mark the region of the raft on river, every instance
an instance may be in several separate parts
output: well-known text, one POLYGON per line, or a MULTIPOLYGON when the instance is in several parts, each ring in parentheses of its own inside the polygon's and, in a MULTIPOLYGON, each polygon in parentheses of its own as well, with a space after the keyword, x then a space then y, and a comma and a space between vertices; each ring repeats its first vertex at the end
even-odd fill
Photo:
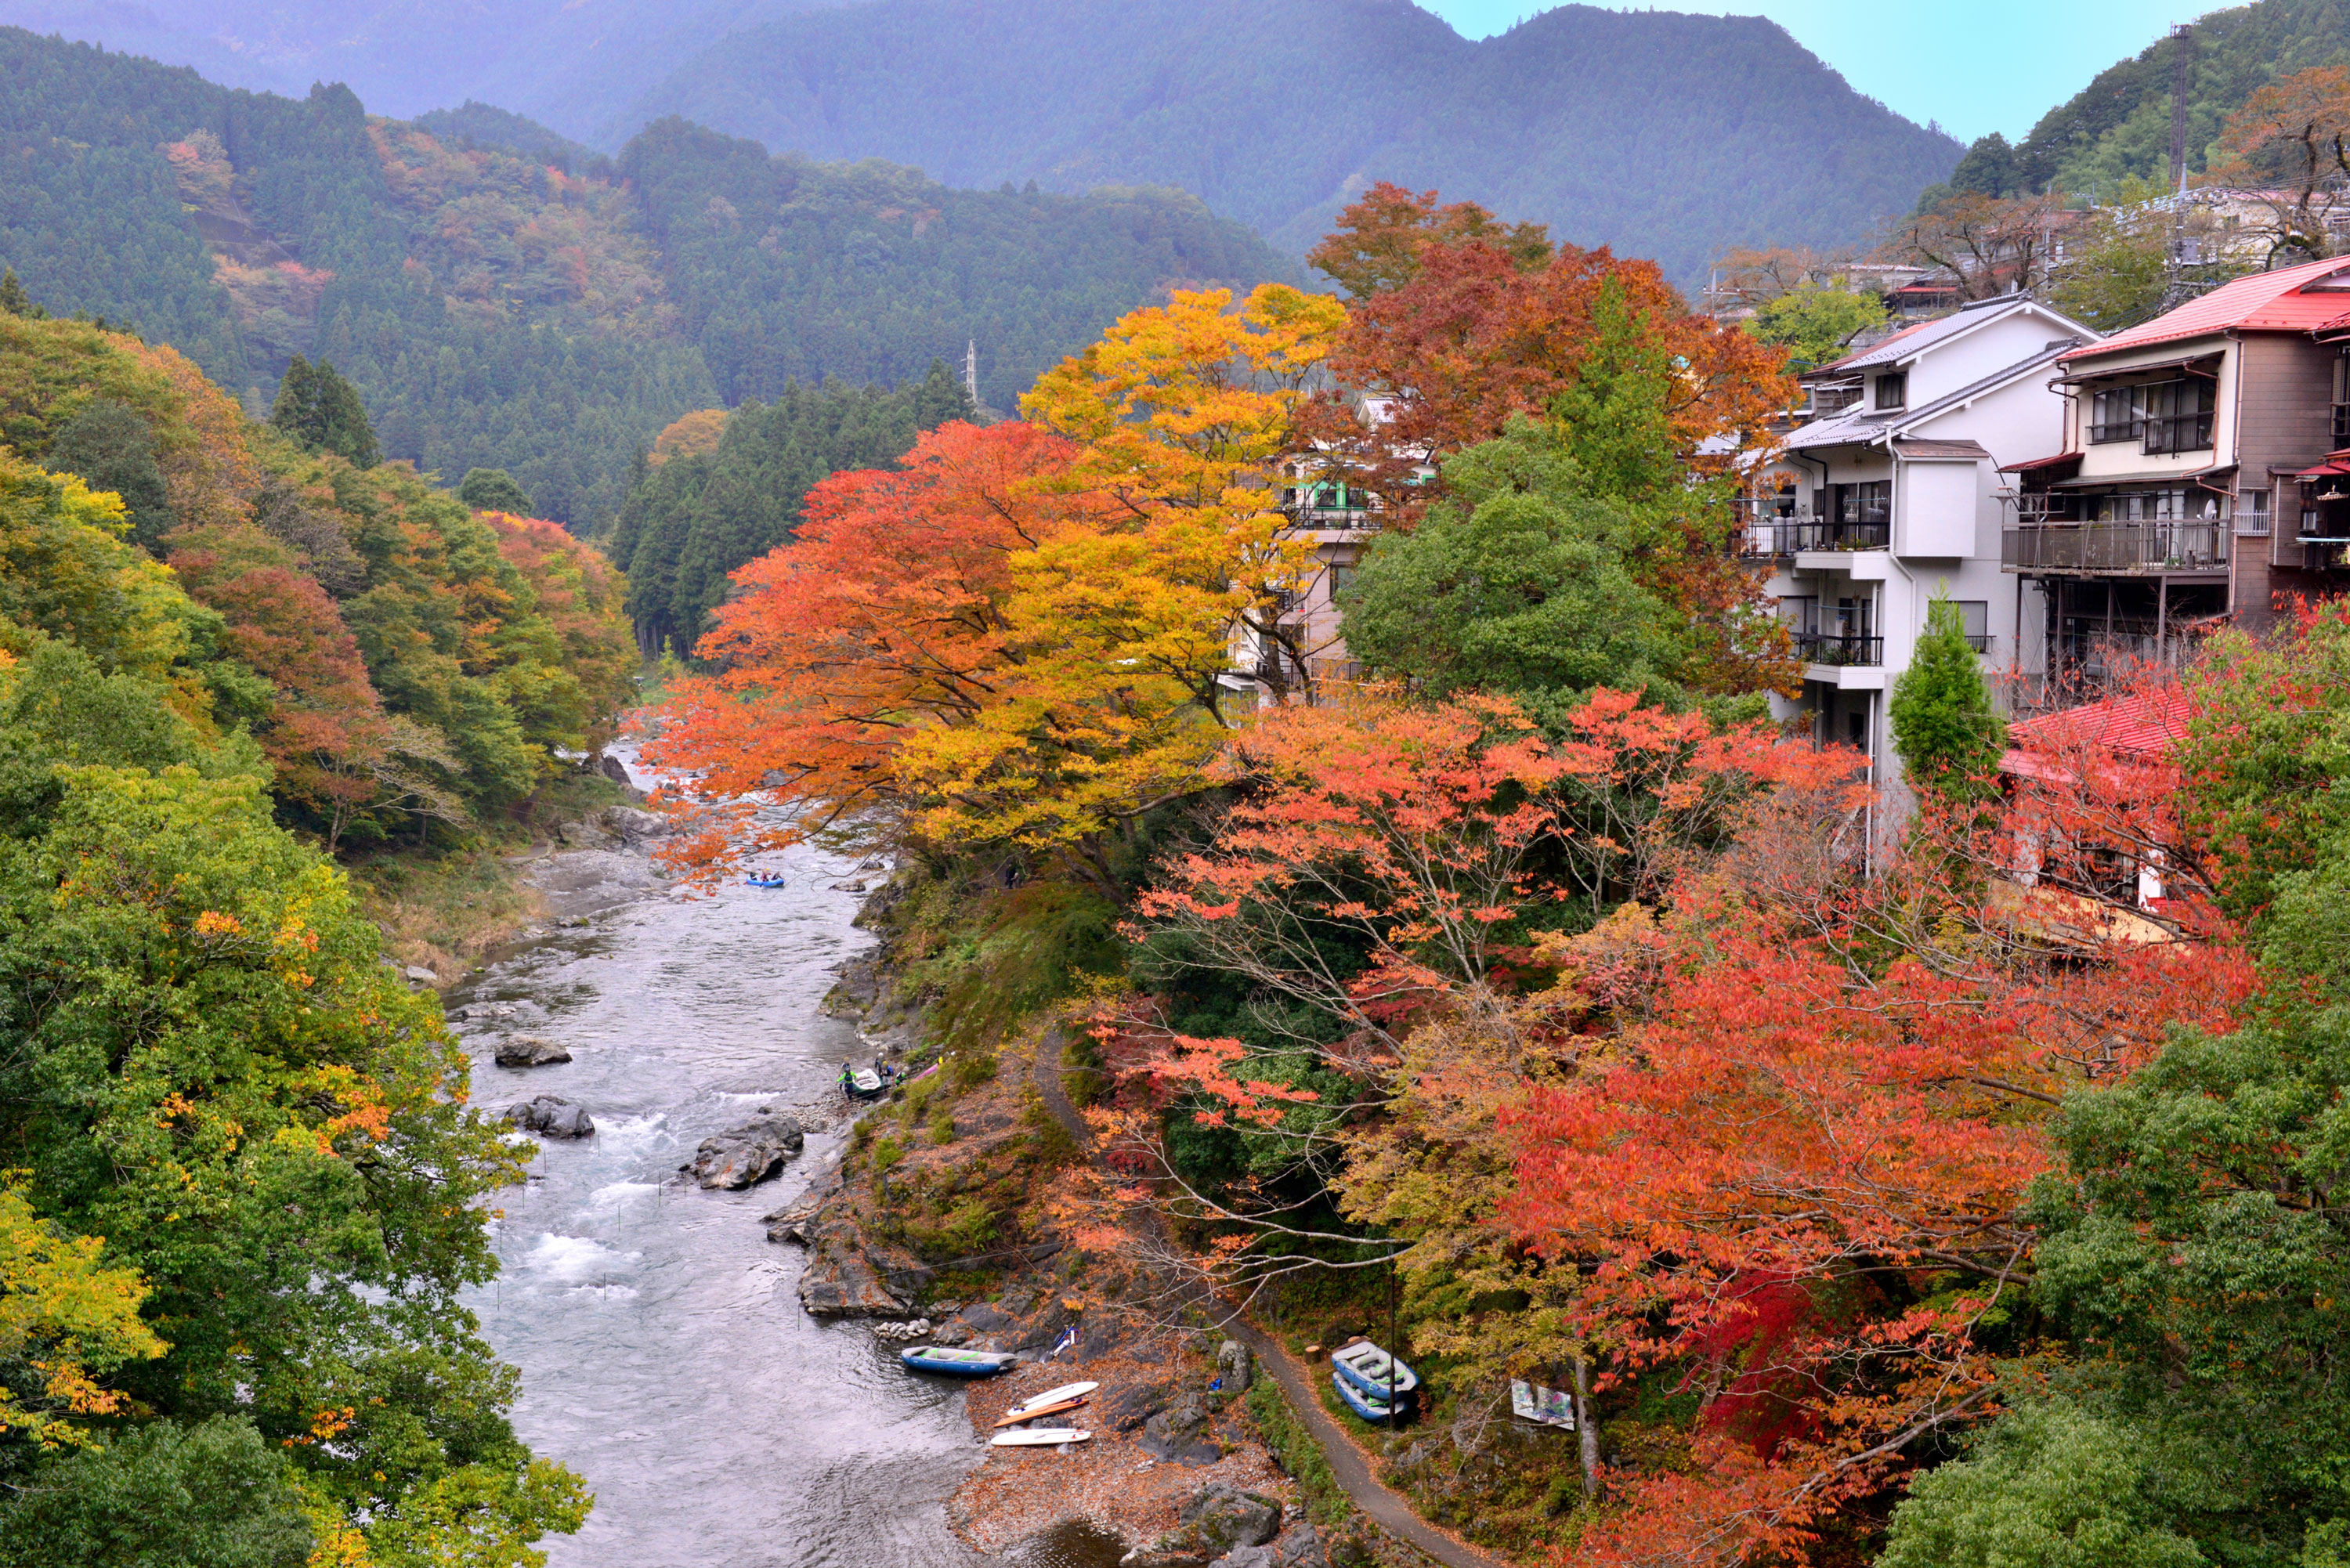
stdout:
POLYGON ((988 1352, 925 1345, 910 1347, 899 1352, 901 1360, 909 1368, 972 1377, 992 1376, 1009 1369, 1016 1358, 1014 1352, 988 1352))
POLYGON ((853 1069, 844 1064, 841 1084, 844 1092, 857 1100, 870 1101, 881 1099, 888 1094, 892 1083, 892 1076, 886 1069, 877 1065, 853 1069))
POLYGON ((781 875, 764 875, 754 873, 745 877, 745 881, 748 886, 764 888, 778 888, 787 886, 787 877, 781 875))

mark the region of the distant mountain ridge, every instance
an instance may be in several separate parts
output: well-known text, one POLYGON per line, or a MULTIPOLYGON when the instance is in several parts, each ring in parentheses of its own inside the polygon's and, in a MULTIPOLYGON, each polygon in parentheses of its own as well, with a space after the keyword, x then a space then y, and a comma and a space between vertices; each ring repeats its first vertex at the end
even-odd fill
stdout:
POLYGON ((1864 98, 1770 21, 1565 5, 1477 43, 1405 0, 1034 0, 1012 7, 980 0, 879 0, 770 21, 712 45, 600 130, 666 112, 820 158, 880 155, 961 185, 1036 179, 1049 189, 1128 183, 1177 184, 1300 254, 1363 187, 1379 178, 1480 202, 1511 219, 1547 222, 1557 237, 1654 258, 1687 282, 1728 244, 1850 242, 1951 171, 1960 145, 1864 98))
POLYGON ((47 309, 87 312, 172 344, 257 411, 293 353, 327 358, 361 388, 386 451, 455 480, 473 466, 508 470, 546 515, 584 528, 618 511, 635 452, 685 412, 780 396, 792 383, 903 384, 977 344, 981 400, 1008 409, 1041 371, 1173 283, 1249 285, 1300 270, 1249 230, 1179 191, 1138 190, 1097 196, 959 191, 880 161, 822 164, 670 119, 634 138, 618 161, 588 157, 522 118, 480 106, 432 118, 445 134, 369 115, 348 87, 320 87, 302 99, 222 88, 183 69, 0 26, 0 257, 47 309))
POLYGON ((1562 6, 1478 43, 1406 0, 308 0, 297 8, 250 0, 0 0, 0 19, 194 64, 231 83, 300 94, 313 79, 348 82, 371 108, 409 118, 476 99, 610 153, 650 122, 671 114, 818 160, 888 159, 960 187, 1176 185, 1299 255, 1366 184, 1385 178, 1549 224, 1558 237, 1656 258, 1686 284, 1730 244, 1851 242, 1951 172, 1962 149, 1865 97, 1768 20, 1562 6))

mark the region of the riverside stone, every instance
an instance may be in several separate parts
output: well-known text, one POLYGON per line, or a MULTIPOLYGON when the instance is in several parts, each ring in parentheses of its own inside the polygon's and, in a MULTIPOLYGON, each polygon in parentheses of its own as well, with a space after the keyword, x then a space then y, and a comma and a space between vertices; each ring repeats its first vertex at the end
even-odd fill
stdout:
POLYGON ((518 1036, 499 1042, 494 1053, 494 1062, 498 1066, 524 1068, 570 1062, 571 1054, 562 1044, 536 1036, 518 1036))
POLYGON ((1179 1512, 1179 1520, 1192 1532, 1211 1558, 1238 1548, 1261 1547, 1272 1542, 1279 1532, 1283 1510, 1277 1501, 1212 1480, 1186 1502, 1179 1512))
POLYGON ((592 1136, 596 1127, 586 1110, 558 1096, 541 1096, 526 1102, 518 1102, 504 1112, 504 1119, 533 1132, 556 1138, 578 1138, 592 1136))
POLYGON ((1233 1340, 1226 1340, 1221 1345, 1218 1354, 1218 1367, 1225 1390, 1235 1395, 1245 1392, 1250 1386, 1253 1370, 1253 1356, 1247 1347, 1233 1340))
POLYGON ((702 1188, 735 1190, 752 1186, 779 1171, 786 1159, 801 1152, 806 1134, 796 1120, 787 1116, 764 1112, 758 1118, 704 1140, 698 1147, 694 1159, 680 1168, 693 1173, 702 1188))

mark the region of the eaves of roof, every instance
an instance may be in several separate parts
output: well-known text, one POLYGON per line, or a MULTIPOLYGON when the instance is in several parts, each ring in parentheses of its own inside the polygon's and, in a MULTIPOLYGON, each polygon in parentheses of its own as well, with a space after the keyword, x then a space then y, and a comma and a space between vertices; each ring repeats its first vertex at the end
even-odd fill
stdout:
POLYGON ((1918 424, 1961 407, 1988 393, 2042 369, 2070 349, 2054 347, 2043 350, 1913 410, 1875 411, 1865 423, 1847 411, 1793 431, 1784 443, 1788 449, 1876 443, 1906 433, 1918 424))

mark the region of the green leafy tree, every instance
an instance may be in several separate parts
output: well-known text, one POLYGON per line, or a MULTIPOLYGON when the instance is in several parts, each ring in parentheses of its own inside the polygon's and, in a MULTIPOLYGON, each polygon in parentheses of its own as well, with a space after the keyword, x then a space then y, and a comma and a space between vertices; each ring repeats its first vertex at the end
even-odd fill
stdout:
POLYGON ((2097 1417, 2066 1401, 2033 1402, 1998 1424, 1964 1460, 1945 1465, 1918 1479, 1894 1515, 1887 1547, 1877 1568, 2204 1568, 2213 1561, 2171 1527, 2172 1511, 2194 1489, 2195 1455, 2161 1452, 2130 1424, 2097 1417))
POLYGON ((1947 182, 1956 192, 1970 192, 1992 198, 2003 198, 2023 193, 2015 151, 2002 133, 1995 131, 1983 136, 1971 144, 1947 182))
POLYGON ((1910 784, 1953 802, 1982 799, 1995 788, 1996 767, 2006 748, 2006 724, 1997 712, 1977 654, 1968 638, 1958 605, 1939 591, 1929 604, 1927 628, 1918 639, 1909 664, 1895 680, 1887 710, 1896 749, 1910 784))
POLYGON ((467 507, 476 512, 494 511, 518 516, 533 516, 533 503, 528 493, 504 469, 474 468, 467 472, 458 487, 458 495, 467 507))
POLYGON ((363 469, 380 462, 381 451, 357 389, 325 361, 313 363, 296 353, 284 377, 268 422, 307 451, 337 454, 363 469))
POLYGON ((1887 315, 1881 297, 1837 284, 1825 286, 1808 282, 1760 306, 1744 328, 1763 341, 1784 346, 1798 367, 1823 366, 1843 357, 1858 334, 1883 324, 1887 315))
POLYGON ((1638 582, 1629 560, 1649 530, 1632 507, 1594 487, 1557 427, 1520 419, 1504 437, 1460 453, 1443 466, 1449 496, 1412 532, 1381 535, 1340 600, 1348 650, 1375 668, 1412 677, 1434 695, 1472 689, 1519 693, 1539 707, 1570 701, 1596 685, 1649 689, 1653 696, 1677 697, 1689 639, 1670 607, 1638 582))
POLYGON ((95 400, 57 431, 44 465, 52 472, 77 473, 92 490, 115 493, 123 501, 129 539, 153 554, 162 535, 175 525, 163 474, 157 462, 152 431, 147 420, 129 405, 110 398, 95 400))
POLYGON ((0 1512, 0 1568, 303 1568, 317 1542, 284 1454, 272 1451, 249 1420, 224 1416, 188 1426, 164 1420, 129 1429, 104 1446, 47 1465, 0 1512))

